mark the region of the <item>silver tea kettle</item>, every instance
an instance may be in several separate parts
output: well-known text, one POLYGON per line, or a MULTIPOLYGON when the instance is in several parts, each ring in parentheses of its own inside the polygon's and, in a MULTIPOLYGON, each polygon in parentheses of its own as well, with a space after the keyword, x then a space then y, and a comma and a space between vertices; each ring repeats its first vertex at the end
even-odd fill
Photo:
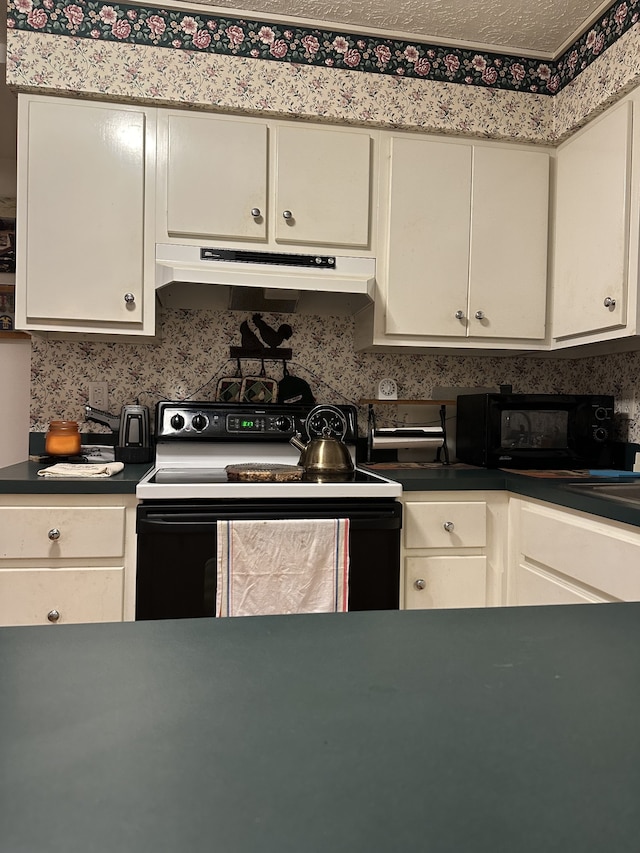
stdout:
POLYGON ((317 406, 310 413, 305 422, 305 429, 310 438, 305 445, 299 432, 290 438, 290 444, 302 452, 298 464, 304 468, 306 476, 310 478, 346 478, 354 473, 354 463, 349 449, 343 441, 347 428, 346 420, 340 410, 330 406, 317 406), (329 421, 336 426, 331 427, 329 421))

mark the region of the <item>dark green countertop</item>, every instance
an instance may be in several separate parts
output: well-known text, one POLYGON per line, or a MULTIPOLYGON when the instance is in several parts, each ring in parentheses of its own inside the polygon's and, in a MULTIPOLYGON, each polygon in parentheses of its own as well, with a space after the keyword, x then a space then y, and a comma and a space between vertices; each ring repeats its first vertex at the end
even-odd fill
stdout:
POLYGON ((22 462, 0 469, 0 493, 7 494, 135 494, 137 484, 151 466, 150 464, 137 465, 127 464, 121 472, 108 478, 94 479, 59 479, 39 477, 37 471, 47 467, 47 463, 31 462, 22 462))
POLYGON ((11 628, 0 628, 1 703, 0 846, 11 853, 114 853, 177 853, 379 853, 410 851, 485 853, 637 853, 640 782, 640 603, 620 604, 363 613, 11 628))
POLYGON ((397 468, 371 468, 377 473, 401 483, 404 493, 415 491, 506 490, 514 494, 549 502, 559 506, 582 511, 609 519, 640 527, 640 508, 607 500, 599 496, 566 491, 564 487, 569 484, 589 482, 622 482, 614 478, 595 477, 591 478, 573 477, 547 479, 535 477, 525 473, 517 473, 495 469, 445 467, 440 466, 432 468, 409 469, 397 468))
MULTIPOLYGON (((503 490, 629 524, 640 526, 640 509, 589 495, 583 495, 565 491, 561 486, 574 482, 585 482, 585 478, 543 479, 496 469, 439 466, 416 469, 394 468, 371 468, 377 473, 401 483, 404 492, 418 491, 503 490)), ((150 464, 138 465, 127 464, 122 472, 109 478, 96 480, 44 478, 37 476, 37 471, 43 467, 43 463, 25 462, 0 469, 0 494, 135 494, 136 485, 149 468, 150 464)), ((597 478, 598 483, 607 479, 597 478)))

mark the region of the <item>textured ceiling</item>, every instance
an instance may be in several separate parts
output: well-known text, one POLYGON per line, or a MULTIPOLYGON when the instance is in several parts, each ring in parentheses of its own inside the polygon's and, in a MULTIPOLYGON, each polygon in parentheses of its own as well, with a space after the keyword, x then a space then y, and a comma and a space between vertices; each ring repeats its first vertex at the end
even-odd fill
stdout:
MULTIPOLYGON (((292 19, 304 18, 329 22, 350 29, 363 28, 417 37, 437 44, 464 43, 503 53, 517 53, 552 58, 567 44, 578 37, 596 14, 611 4, 611 0, 504 0, 348 0, 251 0, 243 11, 268 20, 271 14, 292 19)), ((203 1, 219 10, 237 9, 237 0, 203 1)), ((183 5, 181 0, 176 0, 175 6, 183 5)))

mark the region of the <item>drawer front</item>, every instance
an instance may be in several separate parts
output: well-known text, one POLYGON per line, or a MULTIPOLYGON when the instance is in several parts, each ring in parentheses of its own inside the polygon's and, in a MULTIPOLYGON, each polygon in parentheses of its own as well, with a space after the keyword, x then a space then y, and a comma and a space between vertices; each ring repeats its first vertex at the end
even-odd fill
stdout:
POLYGON ((406 557, 405 562, 405 609, 467 608, 476 607, 485 607, 487 603, 487 581, 486 558, 482 556, 435 556, 433 557, 406 557))
POLYGON ((70 569, 0 570, 0 624, 4 626, 123 621, 123 568, 98 569, 70 569))
POLYGON ((407 501, 405 505, 404 540, 406 548, 443 548, 484 547, 486 543, 486 501, 446 502, 417 502, 407 501))
POLYGON ((2 507, 0 511, 0 558, 48 559, 97 558, 107 558, 122 557, 124 553, 125 527, 125 507, 2 507))
POLYGON ((630 601, 640 600, 640 537, 600 523, 562 513, 544 512, 524 507, 522 511, 521 522, 521 553, 525 560, 543 565, 595 590, 599 590, 614 598, 630 601))

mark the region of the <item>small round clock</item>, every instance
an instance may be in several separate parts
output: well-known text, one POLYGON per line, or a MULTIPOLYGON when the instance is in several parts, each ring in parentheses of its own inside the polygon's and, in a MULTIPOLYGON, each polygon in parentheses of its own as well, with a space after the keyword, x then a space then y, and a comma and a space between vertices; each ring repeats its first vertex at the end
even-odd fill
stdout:
POLYGON ((377 391, 377 399, 382 400, 397 400, 397 385, 396 381, 390 378, 383 378, 378 382, 377 391))

